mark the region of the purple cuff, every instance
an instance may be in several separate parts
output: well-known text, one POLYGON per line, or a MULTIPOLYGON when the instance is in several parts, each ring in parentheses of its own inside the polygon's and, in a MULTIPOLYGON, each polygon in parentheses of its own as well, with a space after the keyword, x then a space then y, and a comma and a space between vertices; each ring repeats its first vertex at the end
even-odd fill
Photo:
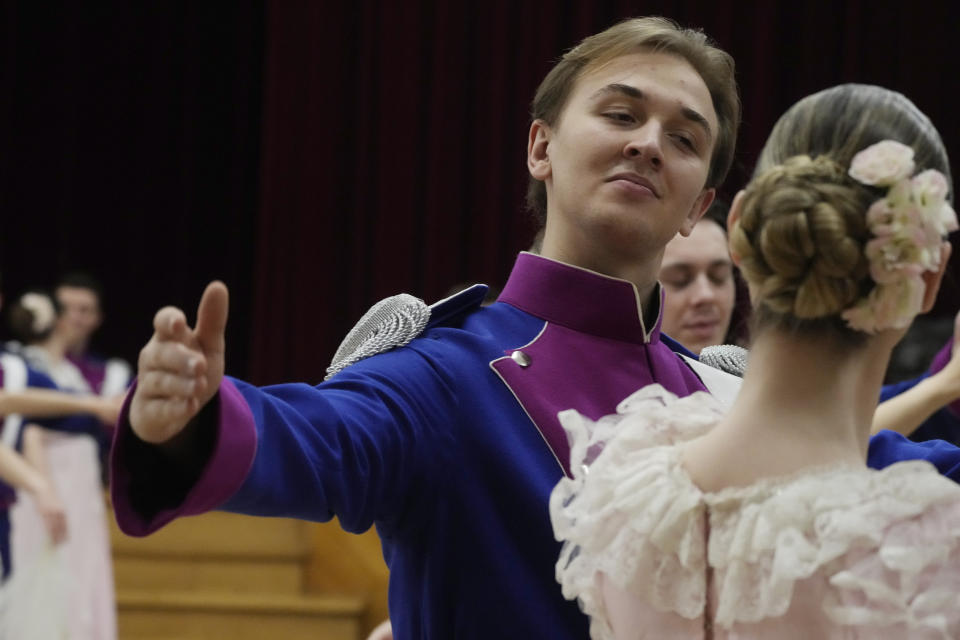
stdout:
MULTIPOLYGON (((932 360, 928 371, 931 376, 942 370, 951 359, 952 350, 954 339, 952 335, 945 344, 932 360)), ((960 398, 945 406, 955 415, 960 416, 960 398)))
POLYGON ((238 390, 229 379, 223 378, 217 398, 219 404, 214 449, 195 485, 189 490, 181 504, 175 508, 159 510, 147 519, 136 512, 131 505, 129 488, 138 462, 134 456, 125 456, 124 439, 135 438, 129 422, 129 405, 137 383, 132 384, 125 400, 118 423, 111 452, 111 496, 116 519, 120 529, 130 536, 145 536, 157 530, 175 518, 202 513, 215 509, 229 498, 240 488, 252 465, 257 447, 256 425, 248 405, 238 390))

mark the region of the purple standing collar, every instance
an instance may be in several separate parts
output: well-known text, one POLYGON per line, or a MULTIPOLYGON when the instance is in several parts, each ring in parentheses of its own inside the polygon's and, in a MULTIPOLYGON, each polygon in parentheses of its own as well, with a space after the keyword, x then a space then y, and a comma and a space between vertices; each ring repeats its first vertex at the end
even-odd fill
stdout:
POLYGON ((653 298, 659 302, 656 321, 648 332, 644 323, 642 305, 635 285, 631 282, 521 251, 518 256, 511 275, 498 299, 533 315, 577 331, 605 338, 642 344, 659 341, 662 310, 662 291, 658 282, 653 298))
POLYGON ((490 362, 491 366, 527 413, 565 473, 569 473, 569 445, 564 431, 557 418, 558 412, 573 408, 593 420, 614 412, 619 402, 637 389, 655 382, 682 397, 704 388, 703 383, 682 359, 659 340, 663 293, 658 286, 652 298, 659 302, 656 321, 646 330, 636 287, 632 283, 528 253, 520 253, 499 301, 546 321, 540 333, 530 342, 504 351, 505 356, 490 362))

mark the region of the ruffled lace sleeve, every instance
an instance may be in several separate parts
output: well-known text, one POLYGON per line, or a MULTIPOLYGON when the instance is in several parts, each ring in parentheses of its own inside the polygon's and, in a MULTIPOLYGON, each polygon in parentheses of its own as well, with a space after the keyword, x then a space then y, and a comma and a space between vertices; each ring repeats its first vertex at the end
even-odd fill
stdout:
MULTIPOLYGON (((960 489, 952 482, 934 473, 924 462, 910 462, 897 465, 880 502, 880 510, 888 515, 899 510, 903 515, 873 535, 879 539, 875 546, 862 544, 863 538, 872 535, 861 527, 860 544, 851 543, 843 559, 842 568, 830 576, 831 589, 825 598, 824 609, 837 624, 876 628, 878 638, 935 638, 943 640, 960 638, 960 495, 960 489)), ((847 531, 856 530, 852 520, 847 531)))
POLYGON ((630 597, 654 630, 661 630, 660 623, 702 622, 710 592, 713 627, 735 635, 749 627, 752 637, 848 639, 960 638, 960 488, 923 461, 902 462, 879 471, 849 465, 826 467, 711 493, 700 492, 683 469, 680 443, 703 434, 722 417, 722 409, 704 393, 680 399, 657 386, 645 388, 621 403, 617 414, 594 422, 571 410, 560 415, 571 440, 573 477, 561 480, 552 493, 549 508, 556 537, 565 543, 555 569, 565 597, 578 600, 591 619, 591 636, 596 640, 614 639, 602 591, 605 581, 630 597))
MULTIPOLYGON (((922 460, 899 463, 880 471, 857 468, 822 469, 786 479, 776 479, 705 495, 711 526, 709 561, 717 581, 716 625, 725 628, 789 617, 823 618, 834 629, 857 627, 862 635, 848 636, 859 638, 958 638, 960 629, 941 635, 948 622, 930 616, 943 610, 944 597, 952 598, 953 626, 960 622, 958 544, 960 537, 960 487, 938 475, 932 466, 922 460), (949 571, 942 571, 948 561, 953 563, 949 571)), ((839 633, 823 637, 849 637, 839 633)))
POLYGON ((581 475, 597 458, 610 441, 618 439, 625 450, 636 451, 662 445, 671 445, 702 435, 722 417, 725 411, 722 405, 708 393, 698 392, 681 399, 658 384, 651 384, 635 392, 619 403, 615 413, 593 421, 572 409, 559 413, 559 419, 567 434, 571 449, 571 466, 575 478, 581 475))
POLYGON ((604 572, 617 586, 641 597, 664 610, 677 610, 689 619, 702 614, 705 601, 703 507, 700 493, 689 483, 679 482, 675 471, 677 451, 669 445, 701 435, 722 416, 722 408, 708 395, 701 392, 680 400, 659 385, 651 385, 631 395, 618 406, 617 413, 595 422, 572 410, 559 414, 570 440, 572 478, 565 478, 555 487, 550 500, 550 512, 556 538, 565 542, 555 571, 566 598, 579 600, 584 612, 590 616, 592 638, 612 638, 597 579, 597 572, 604 572))

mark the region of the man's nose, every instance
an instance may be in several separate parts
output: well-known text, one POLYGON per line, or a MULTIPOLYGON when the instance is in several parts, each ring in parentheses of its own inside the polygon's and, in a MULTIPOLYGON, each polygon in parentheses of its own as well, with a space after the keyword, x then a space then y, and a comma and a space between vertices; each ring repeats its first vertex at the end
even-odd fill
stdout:
POLYGON ((699 274, 693 281, 690 286, 693 294, 692 298, 695 303, 713 302, 717 296, 717 289, 706 274, 699 274))
POLYGON ((659 169, 663 162, 662 143, 662 128, 656 120, 649 120, 645 123, 631 132, 631 136, 624 148, 624 156, 632 160, 646 160, 655 169, 659 169))

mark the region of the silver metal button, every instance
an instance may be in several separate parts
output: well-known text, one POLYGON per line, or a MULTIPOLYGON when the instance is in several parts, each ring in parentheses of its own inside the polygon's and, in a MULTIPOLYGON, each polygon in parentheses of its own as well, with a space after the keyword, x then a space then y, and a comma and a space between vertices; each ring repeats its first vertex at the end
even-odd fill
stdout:
POLYGON ((517 350, 511 353, 511 359, 515 361, 519 366, 525 368, 529 366, 532 361, 530 357, 525 353, 521 351, 517 350))

